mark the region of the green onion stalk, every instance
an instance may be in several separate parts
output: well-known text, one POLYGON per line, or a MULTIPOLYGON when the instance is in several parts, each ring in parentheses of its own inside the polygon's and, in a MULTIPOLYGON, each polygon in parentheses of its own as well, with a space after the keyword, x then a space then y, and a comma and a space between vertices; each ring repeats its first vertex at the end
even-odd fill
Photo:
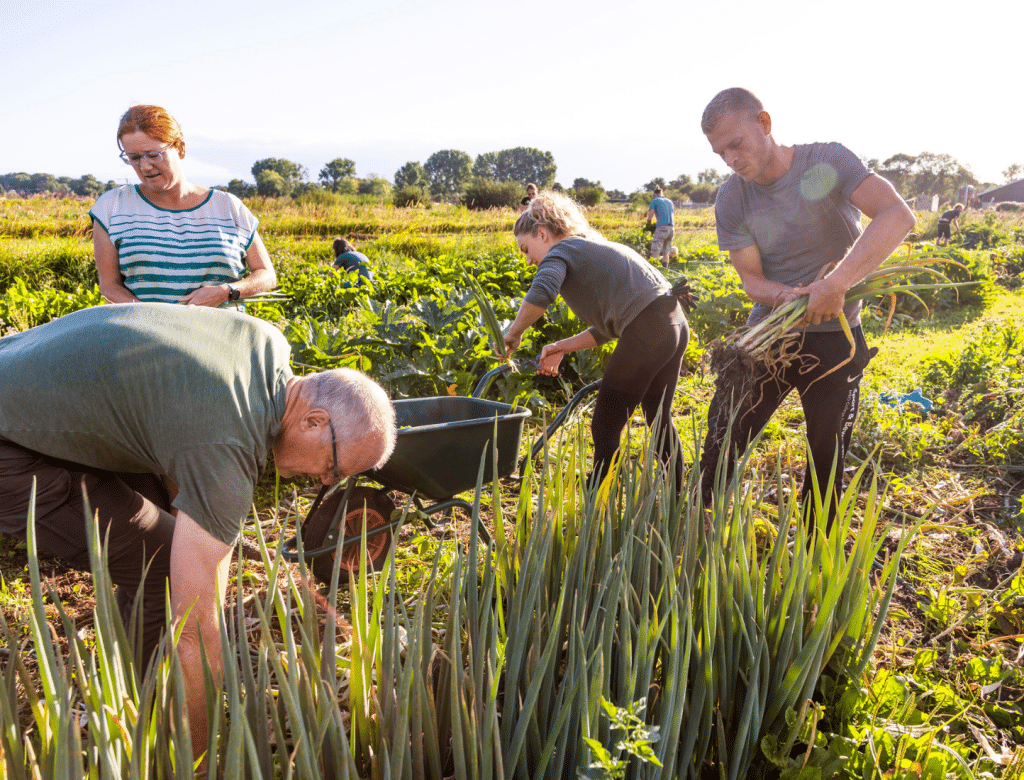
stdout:
MULTIPOLYGON (((845 304, 875 296, 889 297, 895 303, 895 294, 908 294, 928 309, 916 292, 949 287, 955 288, 975 283, 953 283, 942 273, 925 265, 898 265, 890 262, 869 274, 858 284, 849 289, 845 298, 845 304), (903 283, 907 280, 924 274, 932 276, 936 281, 929 283, 903 283)), ((737 345, 756 358, 766 358, 770 356, 772 344, 782 339, 805 318, 809 296, 802 295, 789 303, 781 306, 751 328, 736 340, 737 345)), ((854 340, 845 316, 840 316, 841 325, 851 345, 854 340)), ((936 258, 935 262, 951 263, 963 267, 954 261, 936 258)))
MULTIPOLYGON (((907 295, 920 303, 928 312, 928 307, 919 296, 919 292, 944 288, 959 288, 977 284, 972 282, 955 284, 937 269, 926 267, 932 263, 948 263, 964 268, 961 264, 951 260, 935 258, 918 265, 903 265, 896 259, 867 274, 859 284, 852 287, 846 294, 846 304, 876 296, 889 297, 894 307, 897 294, 907 295), (930 283, 914 283, 906 284, 907 280, 925 274, 932 276, 935 280, 930 283)), ((803 295, 777 308, 736 340, 736 345, 755 358, 770 359, 773 345, 780 340, 785 341, 787 336, 797 327, 807 314, 808 295, 803 295)), ((848 341, 853 345, 853 335, 850 330, 850 324, 842 314, 840 320, 848 341)))
MULTIPOLYGON (((768 316, 742 333, 716 342, 710 349, 711 370, 730 383, 745 388, 755 373, 754 362, 765 363, 781 371, 793 358, 792 346, 801 338, 800 328, 806 316, 809 296, 805 294, 773 310, 768 316)), ((927 312, 928 307, 917 293, 942 288, 957 288, 972 285, 976 282, 953 283, 941 272, 928 266, 939 264, 953 265, 967 271, 963 265, 947 258, 921 257, 912 259, 908 254, 908 259, 892 257, 847 292, 844 304, 876 296, 887 297, 892 301, 886 327, 895 312, 896 294, 905 294, 917 300, 927 312), (922 275, 932 276, 931 282, 915 282, 909 281, 922 275)), ((852 331, 844 315, 840 314, 840 325, 850 345, 850 354, 819 379, 839 369, 853 359, 855 347, 852 331)))
MULTIPOLYGON (((480 312, 484 329, 487 333, 496 355, 506 355, 504 336, 504 331, 482 287, 477 280, 467 274, 466 279, 480 312)), ((514 371, 515 363, 509 358, 504 358, 514 371)))

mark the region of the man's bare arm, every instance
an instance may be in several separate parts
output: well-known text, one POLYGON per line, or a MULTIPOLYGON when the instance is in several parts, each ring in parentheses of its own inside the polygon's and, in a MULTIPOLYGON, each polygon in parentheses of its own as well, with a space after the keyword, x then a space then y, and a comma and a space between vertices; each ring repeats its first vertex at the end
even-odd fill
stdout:
POLYGON ((913 213, 887 180, 872 173, 852 193, 849 201, 871 220, 847 254, 827 276, 804 289, 809 295, 806 323, 816 324, 839 317, 842 312, 847 291, 881 265, 895 250, 914 226, 916 221, 913 213))
POLYGON ((790 302, 802 293, 799 289, 765 278, 760 254, 756 244, 737 250, 729 250, 730 260, 740 276, 744 290, 753 301, 773 308, 790 302))
POLYGON ((178 510, 171 552, 171 599, 175 625, 184 624, 177 647, 184 677, 186 699, 193 750, 196 757, 207 750, 207 726, 205 692, 202 661, 203 647, 215 677, 219 679, 222 669, 219 624, 225 593, 232 546, 218 540, 186 514, 178 510))

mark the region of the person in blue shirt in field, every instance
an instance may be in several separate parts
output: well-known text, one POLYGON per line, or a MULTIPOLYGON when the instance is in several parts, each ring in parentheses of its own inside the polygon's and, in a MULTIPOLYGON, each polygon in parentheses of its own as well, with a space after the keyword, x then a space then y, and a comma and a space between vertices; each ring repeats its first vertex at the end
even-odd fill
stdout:
POLYGON ((339 270, 345 278, 342 284, 342 288, 350 288, 354 286, 361 286, 373 282, 374 276, 369 266, 369 259, 362 253, 357 251, 355 247, 347 240, 339 237, 333 240, 333 249, 335 256, 333 267, 339 270))
POLYGON ((654 192, 655 198, 651 201, 647 215, 647 223, 650 224, 652 220, 656 220, 656 225, 651 245, 650 256, 654 258, 660 255, 662 259, 662 265, 667 268, 670 260, 674 230, 674 206, 671 200, 663 196, 663 191, 660 186, 656 186, 654 192))

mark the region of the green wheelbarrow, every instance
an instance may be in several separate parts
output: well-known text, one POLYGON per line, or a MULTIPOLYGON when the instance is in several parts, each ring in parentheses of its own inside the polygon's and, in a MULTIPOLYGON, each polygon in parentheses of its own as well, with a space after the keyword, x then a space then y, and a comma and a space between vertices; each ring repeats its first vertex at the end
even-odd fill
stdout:
MULTIPOLYGON (((529 410, 514 410, 512 406, 482 398, 505 365, 486 373, 469 397, 458 396, 395 400, 394 404, 398 429, 394 452, 380 469, 361 473, 335 485, 322 487, 301 525, 302 554, 316 579, 329 584, 335 566, 345 571, 359 571, 362 528, 366 528, 366 565, 375 569, 384 563, 401 516, 388 493, 395 491, 412 495, 412 502, 429 529, 445 524, 456 506, 471 513, 473 505, 454 496, 476 487, 482 456, 486 453, 483 480, 512 475, 516 469, 524 422, 531 414, 529 410), (362 486, 361 481, 371 481, 383 487, 362 486), (338 536, 345 535, 338 551, 338 536), (440 523, 431 519, 441 514, 440 523)), ((298 536, 284 541, 283 554, 287 560, 298 561, 298 536)), ((481 535, 489 543, 489 535, 481 523, 481 535)))
MULTIPOLYGON (((361 561, 361 539, 364 526, 366 530, 366 566, 371 569, 379 568, 387 558, 393 535, 403 516, 389 494, 393 492, 408 493, 419 516, 431 530, 447 523, 456 506, 472 514, 472 504, 454 496, 476 488, 482 455, 486 454, 483 477, 485 483, 497 477, 521 479, 528 459, 533 459, 581 401, 599 387, 600 380, 583 387, 552 421, 524 459, 518 459, 524 422, 531 414, 529 410, 514 410, 512 406, 482 398, 499 375, 510 369, 505 364, 485 374, 471 395, 395 400, 397 435, 394 452, 380 469, 364 472, 335 485, 322 487, 301 525, 302 556, 318 581, 330 583, 334 568, 347 572, 359 572, 361 561), (358 483, 362 481, 377 483, 381 488, 358 483)), ((282 555, 289 561, 299 561, 298 536, 284 541, 282 555)), ((482 538, 490 544, 490 534, 481 521, 478 529, 482 538)))

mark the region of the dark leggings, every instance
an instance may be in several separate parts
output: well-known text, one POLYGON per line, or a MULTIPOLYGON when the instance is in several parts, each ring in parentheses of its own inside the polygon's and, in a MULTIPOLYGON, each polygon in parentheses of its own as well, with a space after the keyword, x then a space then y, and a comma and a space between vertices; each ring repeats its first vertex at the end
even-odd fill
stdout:
POLYGON ((737 398, 737 388, 726 386, 719 382, 708 410, 708 430, 700 463, 704 506, 710 506, 721 452, 733 414, 737 417, 731 428, 731 451, 722 464, 726 480, 730 478, 737 462, 752 439, 760 433, 791 390, 797 389, 804 411, 810 455, 814 467, 805 469, 802 498, 806 499, 813 489, 812 473, 823 495, 830 482, 834 490, 828 506, 828 526, 833 522, 843 487, 843 470, 859 405, 859 383, 870 356, 862 330, 859 326, 852 329, 856 349, 852 360, 826 376, 827 372, 850 355, 851 347, 842 331, 805 333, 791 364, 781 369, 759 364, 746 395, 737 398))
POLYGON ((93 516, 98 515, 101 541, 108 537, 107 560, 112 581, 117 585, 116 602, 127 629, 130 623, 133 603, 139 590, 144 566, 151 563, 146 575, 142 608, 142 656, 144 669, 158 644, 166 624, 165 591, 170 569, 170 550, 175 524, 166 490, 159 477, 149 474, 117 474, 47 457, 0 439, 0 532, 24 540, 26 535, 30 488, 36 478, 35 523, 38 550, 60 558, 74 569, 90 571, 84 490, 93 516))
MULTIPOLYGON (((675 298, 663 295, 646 307, 624 330, 607 365, 596 400, 592 423, 594 446, 594 468, 589 481, 594 485, 603 477, 619 447, 622 431, 638 405, 642 407, 648 425, 653 425, 660 411, 659 427, 654 436, 661 460, 667 465, 673 452, 679 453, 680 441, 671 416, 671 408, 681 365, 689 337, 689 328, 681 307, 675 298)), ((682 485, 683 466, 681 455, 677 455, 675 466, 675 484, 677 491, 682 485)))

